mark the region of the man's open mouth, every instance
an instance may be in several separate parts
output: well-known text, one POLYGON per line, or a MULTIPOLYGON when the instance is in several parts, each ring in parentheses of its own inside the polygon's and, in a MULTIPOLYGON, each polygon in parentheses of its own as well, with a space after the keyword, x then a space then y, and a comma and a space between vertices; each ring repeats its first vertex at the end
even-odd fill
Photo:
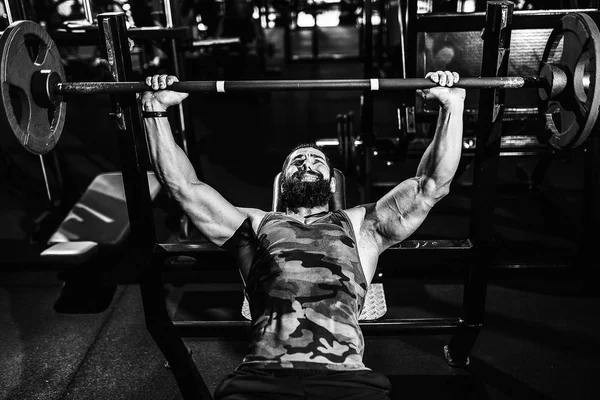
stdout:
POLYGON ((299 181, 304 182, 314 182, 319 181, 322 177, 319 173, 311 172, 303 171, 305 172, 297 172, 294 177, 296 179, 299 181))
POLYGON ((306 173, 300 176, 300 180, 304 182, 315 182, 319 180, 320 178, 319 176, 315 174, 306 173))

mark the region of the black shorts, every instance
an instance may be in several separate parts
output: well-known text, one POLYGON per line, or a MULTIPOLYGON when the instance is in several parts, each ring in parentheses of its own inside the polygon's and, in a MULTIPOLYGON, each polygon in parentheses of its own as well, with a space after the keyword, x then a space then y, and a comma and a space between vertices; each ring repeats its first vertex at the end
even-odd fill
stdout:
POLYGON ((371 370, 347 371, 338 371, 314 369, 264 369, 241 366, 234 372, 226 376, 216 389, 214 394, 215 400, 327 400, 331 399, 358 400, 389 400, 388 394, 391 390, 391 383, 385 375, 371 370))

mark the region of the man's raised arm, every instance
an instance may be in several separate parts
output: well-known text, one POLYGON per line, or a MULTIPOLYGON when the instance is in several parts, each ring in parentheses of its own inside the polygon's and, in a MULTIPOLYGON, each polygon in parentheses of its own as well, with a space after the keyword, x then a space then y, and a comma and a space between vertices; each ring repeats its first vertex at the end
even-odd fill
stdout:
POLYGON ((419 163, 415 177, 403 181, 378 201, 367 213, 364 220, 372 230, 380 252, 410 236, 422 223, 433 206, 449 193, 450 184, 456 172, 461 157, 465 90, 460 88, 451 88, 459 79, 458 73, 447 71, 438 71, 425 76, 439 85, 431 89, 418 91, 425 100, 437 101, 440 107, 436 130, 433 140, 426 149, 419 163))
POLYGON ((242 223, 246 217, 242 212, 230 203, 209 185, 199 181, 192 165, 184 151, 178 146, 173 137, 170 125, 165 113, 168 107, 178 104, 186 98, 189 94, 166 90, 169 86, 178 81, 177 77, 164 75, 156 75, 145 78, 149 90, 143 93, 141 100, 142 112, 151 160, 159 181, 173 199, 179 203, 183 210, 190 218, 192 222, 208 240, 220 246, 231 237, 242 223))

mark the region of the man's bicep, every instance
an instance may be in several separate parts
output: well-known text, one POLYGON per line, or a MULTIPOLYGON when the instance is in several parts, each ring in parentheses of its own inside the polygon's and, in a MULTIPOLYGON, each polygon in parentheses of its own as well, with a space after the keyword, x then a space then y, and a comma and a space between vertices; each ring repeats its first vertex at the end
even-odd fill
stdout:
POLYGON ((380 238, 383 249, 387 248, 404 240, 410 236, 423 222, 431 208, 431 204, 424 198, 418 178, 411 178, 402 182, 376 202, 372 216, 375 220, 376 233, 380 238))

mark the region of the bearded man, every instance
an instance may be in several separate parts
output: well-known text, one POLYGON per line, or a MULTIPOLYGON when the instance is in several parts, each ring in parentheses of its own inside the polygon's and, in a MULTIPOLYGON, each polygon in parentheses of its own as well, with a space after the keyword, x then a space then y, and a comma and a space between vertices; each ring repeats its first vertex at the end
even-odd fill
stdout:
POLYGON ((427 100, 437 101, 440 106, 435 136, 420 160, 415 176, 402 182, 376 202, 341 210, 329 210, 329 200, 337 185, 329 158, 315 145, 302 145, 292 150, 283 163, 281 193, 286 212, 271 212, 234 206, 206 183, 199 181, 189 160, 173 138, 165 110, 183 101, 188 95, 167 89, 178 79, 174 76, 158 75, 147 77, 148 89, 141 98, 144 121, 151 159, 157 176, 163 186, 207 239, 236 255, 250 308, 252 339, 246 355, 238 367, 222 381, 215 391, 215 399, 387 399, 392 386, 386 376, 365 366, 363 362, 364 339, 358 322, 368 288, 375 274, 379 255, 388 248, 408 238, 422 223, 433 206, 447 194, 461 157, 465 90, 453 86, 459 79, 457 72, 437 71, 425 75, 437 86, 417 92, 427 100))

